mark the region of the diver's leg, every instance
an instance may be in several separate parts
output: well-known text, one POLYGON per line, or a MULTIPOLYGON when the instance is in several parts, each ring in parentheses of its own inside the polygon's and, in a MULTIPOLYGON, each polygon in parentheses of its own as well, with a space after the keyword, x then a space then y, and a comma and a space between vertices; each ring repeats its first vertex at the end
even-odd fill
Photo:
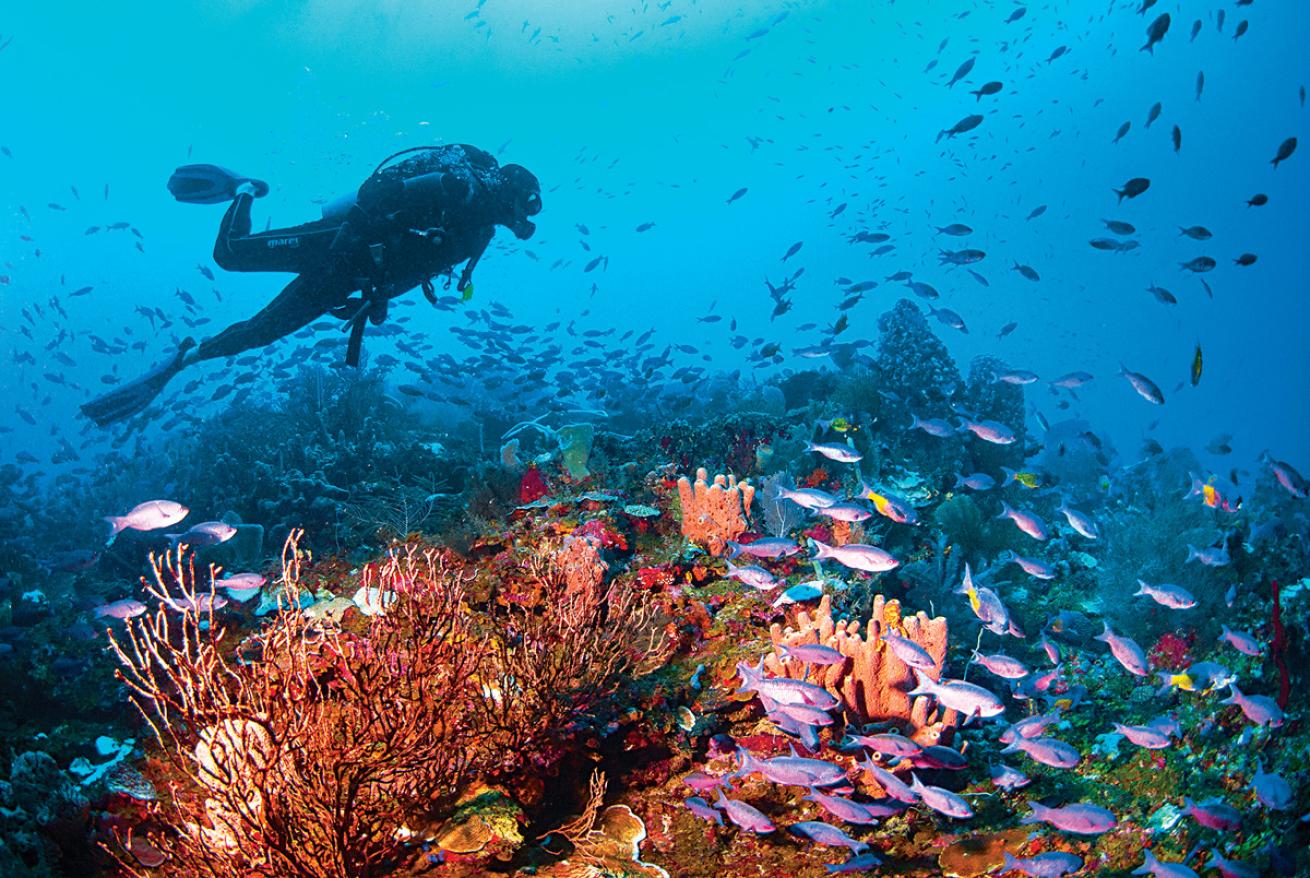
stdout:
POLYGON ((233 324, 215 336, 202 342, 192 356, 189 362, 232 356, 247 350, 268 345, 292 333, 344 302, 349 292, 345 285, 326 275, 300 275, 290 282, 275 299, 249 319, 233 324))
POLYGON ((224 216, 216 238, 213 254, 214 262, 225 270, 240 272, 287 272, 300 273, 323 267, 340 227, 339 223, 320 221, 293 227, 251 234, 251 211, 254 195, 247 190, 237 194, 224 216))

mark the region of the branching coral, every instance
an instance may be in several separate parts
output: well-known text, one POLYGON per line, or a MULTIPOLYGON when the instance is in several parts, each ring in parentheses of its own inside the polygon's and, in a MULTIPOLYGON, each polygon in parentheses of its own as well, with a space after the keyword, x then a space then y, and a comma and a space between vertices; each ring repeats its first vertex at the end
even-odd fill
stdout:
POLYGON ((756 490, 745 481, 738 483, 734 476, 716 475, 711 483, 706 469, 702 468, 697 471, 695 483, 684 476, 678 479, 678 489, 681 506, 681 532, 687 539, 704 544, 711 554, 720 554, 729 542, 747 530, 749 511, 756 490))
MULTIPOLYGON (((134 700, 162 747, 173 771, 191 781, 190 789, 173 785, 170 804, 156 806, 157 817, 176 831, 149 839, 192 873, 207 876, 257 875, 296 878, 355 878, 377 874, 396 845, 395 834, 404 822, 456 791, 479 751, 474 709, 479 693, 470 680, 487 647, 461 610, 464 583, 445 556, 410 548, 365 571, 364 586, 391 593, 386 613, 373 616, 363 637, 321 624, 296 611, 283 611, 242 647, 239 661, 229 660, 222 628, 215 625, 213 571, 202 577, 183 550, 152 560, 153 581, 145 583, 161 609, 131 622, 124 637, 111 640, 134 700)), ((284 606, 299 607, 302 556, 293 533, 281 558, 284 606)))
POLYGON ((607 703, 629 677, 650 671, 652 656, 659 655, 664 630, 655 624, 655 608, 650 593, 640 589, 632 577, 604 582, 604 566, 591 539, 576 537, 565 545, 542 542, 524 563, 522 576, 508 579, 492 621, 495 632, 488 661, 479 675, 485 697, 479 702, 485 747, 499 761, 494 770, 511 773, 526 766, 545 766, 554 760, 559 745, 605 709, 607 703))
POLYGON ((839 697, 847 709, 865 721, 895 720, 905 724, 914 739, 924 744, 946 739, 958 719, 954 711, 937 712, 926 695, 911 700, 907 693, 915 685, 911 670, 881 641, 882 631, 889 630, 922 646, 934 660, 935 666, 929 676, 940 679, 946 653, 948 629, 945 618, 930 618, 923 612, 904 617, 899 602, 875 595, 870 619, 863 628, 857 620, 833 620, 830 596, 825 595, 813 615, 800 610, 794 628, 774 623, 769 631, 776 651, 765 657, 765 669, 776 675, 803 678, 808 668, 800 662, 784 662, 777 647, 819 643, 833 648, 849 658, 845 662, 811 670, 812 679, 839 697))

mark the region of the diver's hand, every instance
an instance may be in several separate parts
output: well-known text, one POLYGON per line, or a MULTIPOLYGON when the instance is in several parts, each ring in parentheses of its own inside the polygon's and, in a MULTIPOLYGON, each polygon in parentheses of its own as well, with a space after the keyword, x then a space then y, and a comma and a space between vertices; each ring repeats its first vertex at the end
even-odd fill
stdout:
POLYGON ((253 182, 248 180, 238 184, 233 193, 234 198, 238 197, 244 194, 249 195, 253 198, 259 197, 259 193, 253 182))

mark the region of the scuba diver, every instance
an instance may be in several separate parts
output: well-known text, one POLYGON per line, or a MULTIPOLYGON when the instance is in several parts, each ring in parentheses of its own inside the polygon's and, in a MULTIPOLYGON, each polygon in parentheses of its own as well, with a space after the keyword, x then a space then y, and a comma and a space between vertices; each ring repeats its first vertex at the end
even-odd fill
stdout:
POLYGON ((350 333, 345 362, 357 366, 366 323, 379 324, 386 318, 389 300, 420 286, 430 303, 438 303, 432 279, 444 275, 448 289, 456 266, 465 262, 456 287, 466 300, 472 293, 472 273, 500 225, 506 227, 520 240, 528 240, 536 230, 530 219, 542 209, 538 178, 518 164, 499 165, 488 152, 464 144, 406 149, 385 159, 355 192, 323 207, 323 219, 293 227, 251 234, 251 205, 270 191, 267 184, 206 163, 180 166, 167 183, 177 201, 202 204, 231 202, 219 228, 213 256, 220 268, 242 272, 293 272, 298 275, 262 310, 198 344, 188 336, 172 358, 142 377, 81 406, 82 412, 101 427, 132 417, 147 408, 171 378, 188 365, 269 345, 328 313, 343 320, 350 333))

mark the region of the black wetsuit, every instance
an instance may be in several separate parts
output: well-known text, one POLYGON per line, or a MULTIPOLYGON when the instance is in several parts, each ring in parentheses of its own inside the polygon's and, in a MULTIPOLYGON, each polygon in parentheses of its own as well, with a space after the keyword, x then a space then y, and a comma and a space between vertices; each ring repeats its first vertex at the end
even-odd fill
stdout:
POLYGON ((225 213, 214 247, 214 261, 225 270, 240 272, 293 272, 297 275, 272 302, 252 317, 232 325, 199 345, 195 360, 227 357, 272 343, 330 312, 354 321, 347 361, 357 363, 365 318, 376 324, 385 319, 388 300, 422 285, 432 298, 431 278, 450 274, 456 265, 467 262, 458 285, 462 291, 469 283, 472 271, 494 235, 495 225, 505 220, 498 165, 493 157, 473 146, 453 145, 422 152, 378 172, 361 186, 356 202, 342 218, 321 220, 292 227, 251 234, 252 194, 239 194, 225 213))

